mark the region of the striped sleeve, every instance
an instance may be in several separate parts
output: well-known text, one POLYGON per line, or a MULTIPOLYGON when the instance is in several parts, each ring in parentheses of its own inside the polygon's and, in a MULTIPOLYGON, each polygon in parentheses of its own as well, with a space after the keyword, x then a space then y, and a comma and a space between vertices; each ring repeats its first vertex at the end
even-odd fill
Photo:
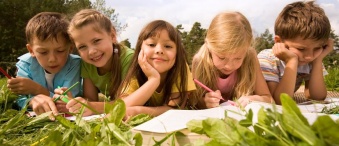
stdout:
POLYGON ((261 70, 266 81, 270 81, 279 82, 279 73, 278 66, 277 64, 278 60, 274 55, 272 52, 272 49, 264 49, 266 50, 262 50, 258 55, 259 62, 260 64, 261 70))

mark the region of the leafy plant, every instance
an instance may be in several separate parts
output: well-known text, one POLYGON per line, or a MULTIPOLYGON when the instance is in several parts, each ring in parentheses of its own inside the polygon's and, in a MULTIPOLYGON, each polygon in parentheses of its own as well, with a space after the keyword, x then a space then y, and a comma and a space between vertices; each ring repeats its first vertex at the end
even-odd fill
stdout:
MULTIPOLYGON (((283 109, 281 114, 275 110, 261 108, 258 112, 258 123, 254 123, 247 129, 248 124, 242 125, 236 120, 230 117, 225 116, 224 119, 209 118, 204 120, 193 120, 186 124, 190 131, 200 134, 204 134, 210 137, 210 141, 206 141, 201 145, 287 145, 285 146, 294 145, 338 145, 339 134, 335 134, 339 129, 339 124, 326 115, 318 117, 316 121, 311 126, 306 119, 301 113, 295 102, 286 94, 281 94, 281 100, 283 109), (253 130, 249 129, 253 128, 253 130)), ((247 114, 246 122, 251 119, 251 114, 247 114)))
POLYGON ((328 69, 328 75, 325 76, 325 82, 327 89, 327 90, 332 91, 339 91, 339 68, 337 67, 332 68, 328 69))

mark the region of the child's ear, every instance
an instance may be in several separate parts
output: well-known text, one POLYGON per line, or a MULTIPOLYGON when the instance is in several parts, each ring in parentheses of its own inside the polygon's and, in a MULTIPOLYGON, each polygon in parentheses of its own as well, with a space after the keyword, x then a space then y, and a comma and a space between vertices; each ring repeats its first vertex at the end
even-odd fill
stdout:
POLYGON ((26 47, 29 52, 33 58, 34 56, 35 58, 35 54, 34 54, 32 46, 30 44, 26 44, 26 47))
POLYGON ((276 35, 275 34, 274 39, 275 43, 280 43, 281 41, 281 40, 280 36, 276 35))
POLYGON ((115 29, 112 29, 111 31, 111 35, 113 43, 117 43, 116 33, 115 29))

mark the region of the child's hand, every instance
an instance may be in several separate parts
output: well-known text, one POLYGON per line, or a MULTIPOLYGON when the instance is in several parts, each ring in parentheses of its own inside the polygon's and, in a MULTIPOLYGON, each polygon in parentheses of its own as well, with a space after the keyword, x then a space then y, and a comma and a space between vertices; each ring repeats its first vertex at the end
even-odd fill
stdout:
MULTIPOLYGON (((80 111, 83 105, 81 104, 82 103, 85 104, 89 106, 87 100, 81 97, 76 97, 76 98, 69 101, 66 105, 66 107, 70 113, 80 113, 80 111), (78 102, 82 102, 80 103, 78 102)), ((85 107, 84 108, 83 116, 87 116, 92 115, 95 113, 89 109, 85 107)))
POLYGON ((12 92, 18 94, 31 94, 35 95, 40 94, 38 90, 40 88, 44 88, 39 84, 30 79, 21 77, 15 77, 17 78, 8 79, 7 84, 8 89, 12 92))
POLYGON ((330 38, 327 42, 323 49, 322 53, 314 60, 318 60, 322 61, 330 52, 334 50, 334 46, 333 48, 334 43, 333 39, 330 38))
POLYGON ((282 60, 286 63, 292 60, 298 61, 298 56, 294 53, 288 49, 286 48, 284 43, 275 43, 272 50, 273 50, 274 55, 281 60, 282 60))
MULTIPOLYGON (((53 99, 48 96, 41 94, 37 94, 39 95, 34 96, 29 103, 29 104, 32 108, 34 112, 38 115, 39 115, 46 112, 52 111, 53 115, 58 115, 58 111, 53 101, 53 99)), ((54 118, 51 114, 50 119, 53 120, 54 120, 54 118)))
POLYGON ((56 108, 57 106, 58 111, 64 113, 69 112, 69 111, 66 107, 67 102, 66 104, 65 102, 60 99, 63 98, 67 98, 72 99, 73 97, 71 92, 69 92, 67 93, 67 97, 62 95, 67 89, 66 87, 62 87, 60 88, 56 88, 54 91, 55 93, 53 97, 53 102, 56 98, 60 97, 61 98, 55 101, 56 108))
POLYGON ((148 78, 149 79, 153 78, 160 79, 160 75, 158 71, 148 63, 146 54, 144 52, 142 48, 138 56, 138 60, 139 66, 140 66, 142 70, 148 78))
MULTIPOLYGON (((255 97, 252 96, 243 96, 239 98, 236 103, 236 106, 241 107, 245 107, 254 100, 253 98, 255 97)), ((253 95, 256 96, 258 95, 253 95)))
POLYGON ((205 94, 204 100, 207 108, 213 108, 219 106, 220 100, 222 98, 221 93, 219 90, 214 91, 216 92, 209 92, 205 94))
POLYGON ((134 106, 136 107, 126 107, 126 113, 123 119, 125 121, 126 121, 130 118, 138 114, 140 114, 139 110, 138 112, 138 107, 134 106))

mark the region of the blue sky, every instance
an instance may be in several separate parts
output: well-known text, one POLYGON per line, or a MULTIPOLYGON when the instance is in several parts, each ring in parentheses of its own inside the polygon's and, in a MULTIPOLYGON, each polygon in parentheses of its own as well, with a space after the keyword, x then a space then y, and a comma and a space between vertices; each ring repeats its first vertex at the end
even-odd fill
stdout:
MULTIPOLYGON (((274 22, 277 16, 283 8, 285 6, 290 3, 297 1, 295 0, 239 0, 241 1, 233 0, 106 0, 106 5, 116 10, 119 15, 118 20, 123 24, 128 24, 128 27, 122 32, 118 36, 119 41, 129 38, 133 48, 134 48, 138 35, 143 27, 149 22, 156 19, 162 19, 168 21, 174 26, 182 24, 186 31, 189 31, 195 22, 200 22, 203 28, 208 28, 208 26, 213 17, 220 12, 225 11, 238 11, 245 15, 250 22, 255 35, 259 35, 265 31, 265 29, 269 29, 272 34, 273 32, 274 22)), ((330 20, 332 28, 338 36, 339 32, 339 0, 318 0, 315 2, 321 6, 325 11, 330 20)))

